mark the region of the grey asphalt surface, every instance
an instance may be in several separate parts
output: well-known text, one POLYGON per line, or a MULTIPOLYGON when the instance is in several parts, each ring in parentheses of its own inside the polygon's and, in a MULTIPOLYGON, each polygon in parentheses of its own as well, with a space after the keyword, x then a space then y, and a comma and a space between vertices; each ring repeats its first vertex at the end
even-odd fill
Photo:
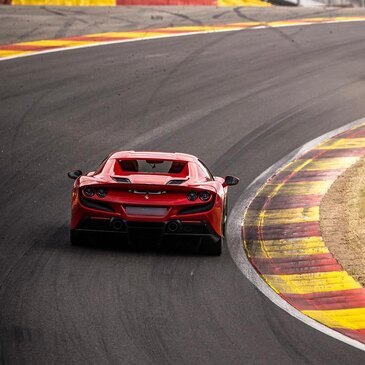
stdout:
POLYGON ((306 8, 275 6, 267 8, 221 7, 217 8, 204 6, 176 7, 167 6, 163 7, 58 7, 15 6, 0 5, 0 44, 4 44, 43 39, 49 39, 112 31, 118 31, 175 26, 192 25, 221 24, 246 21, 264 21, 303 18, 360 15, 365 16, 365 9, 342 8, 306 8))
POLYGON ((2 192, 0 218, 0 362, 5 364, 361 364, 365 359, 364 353, 316 331, 291 317, 266 299, 238 270, 227 251, 220 257, 196 256, 182 251, 130 250, 111 248, 72 248, 68 240, 71 181, 65 177, 68 169, 92 170, 109 151, 126 148, 188 152, 199 156, 209 164, 216 175, 234 174, 240 177, 241 185, 231 189, 231 207, 249 183, 268 167, 302 144, 328 131, 364 116, 365 112, 364 58, 365 54, 364 23, 353 23, 235 32, 154 40, 70 51, 0 62, 0 164, 2 192))

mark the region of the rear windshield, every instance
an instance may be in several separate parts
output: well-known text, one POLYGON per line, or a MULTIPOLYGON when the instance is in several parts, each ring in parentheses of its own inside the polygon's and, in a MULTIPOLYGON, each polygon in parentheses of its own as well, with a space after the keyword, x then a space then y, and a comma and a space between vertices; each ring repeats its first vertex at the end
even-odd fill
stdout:
POLYGON ((129 160, 118 160, 119 164, 121 168, 124 172, 135 173, 145 173, 152 174, 150 173, 161 174, 179 174, 183 173, 186 166, 187 166, 187 162, 181 161, 157 160, 143 160, 137 159, 133 160, 127 159, 129 160))

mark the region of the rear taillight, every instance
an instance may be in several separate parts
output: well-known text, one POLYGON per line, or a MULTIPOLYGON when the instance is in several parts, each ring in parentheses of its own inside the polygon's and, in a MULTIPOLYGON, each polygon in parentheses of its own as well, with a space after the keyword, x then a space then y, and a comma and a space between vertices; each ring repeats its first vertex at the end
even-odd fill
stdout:
POLYGON ((87 187, 83 189, 83 193, 86 197, 90 197, 94 196, 95 192, 93 188, 89 187, 87 187))
POLYGON ((191 191, 187 193, 187 199, 191 201, 195 201, 198 197, 198 195, 195 191, 191 191))
POLYGON ((103 188, 96 188, 89 186, 88 187, 84 187, 82 190, 84 196, 90 198, 96 195, 100 198, 104 198, 108 193, 107 189, 103 188))
POLYGON ((107 190, 103 188, 100 188, 96 190, 96 195, 97 193, 98 197, 103 198, 107 195, 107 190))
POLYGON ((199 193, 199 199, 203 201, 208 201, 210 199, 211 195, 211 193, 207 191, 203 191, 199 193))

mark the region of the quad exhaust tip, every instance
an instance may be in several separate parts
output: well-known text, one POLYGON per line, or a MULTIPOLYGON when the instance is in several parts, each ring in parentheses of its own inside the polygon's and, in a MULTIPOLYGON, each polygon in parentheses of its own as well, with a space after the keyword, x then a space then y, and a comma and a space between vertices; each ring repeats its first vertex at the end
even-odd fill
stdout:
POLYGON ((170 233, 175 233, 181 230, 182 226, 181 222, 176 220, 175 221, 171 221, 167 223, 166 227, 166 231, 170 233))
POLYGON ((125 222, 120 219, 116 218, 112 218, 110 222, 110 225, 113 230, 120 231, 125 230, 125 222))

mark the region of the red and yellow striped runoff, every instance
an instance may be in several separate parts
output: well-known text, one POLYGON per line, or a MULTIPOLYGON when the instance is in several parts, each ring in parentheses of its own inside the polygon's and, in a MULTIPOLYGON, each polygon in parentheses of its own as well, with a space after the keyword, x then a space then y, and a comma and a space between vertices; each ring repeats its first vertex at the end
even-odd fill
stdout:
POLYGON ((356 340, 365 343, 365 288, 346 272, 326 246, 321 236, 319 206, 322 198, 339 175, 365 155, 365 123, 325 141, 295 160, 289 163, 271 178, 267 182, 259 191, 245 212, 243 227, 243 237, 245 249, 250 260, 253 265, 270 287, 293 306, 309 317, 356 340))

